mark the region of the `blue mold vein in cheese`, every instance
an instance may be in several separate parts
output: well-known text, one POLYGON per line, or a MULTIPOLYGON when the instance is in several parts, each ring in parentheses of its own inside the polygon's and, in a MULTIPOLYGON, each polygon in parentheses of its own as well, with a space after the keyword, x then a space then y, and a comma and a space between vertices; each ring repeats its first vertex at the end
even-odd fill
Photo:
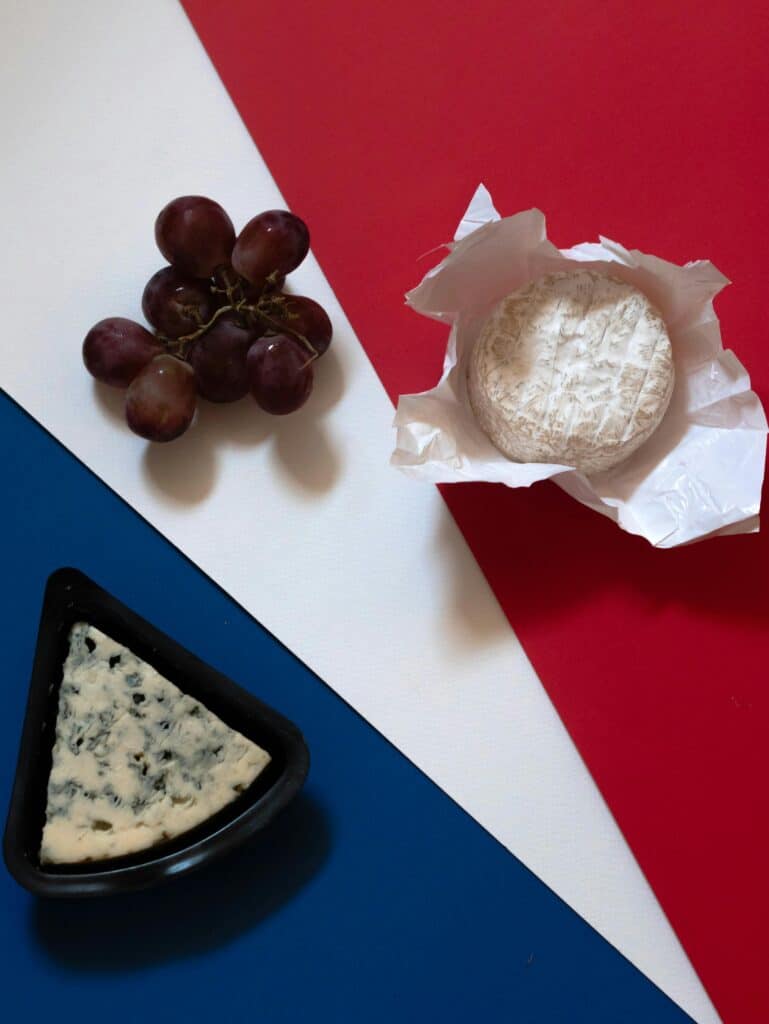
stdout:
POLYGON ((231 802, 253 782, 271 760, 268 752, 228 726, 198 701, 185 694, 134 653, 89 624, 81 622, 72 626, 60 690, 56 732, 40 855, 41 863, 61 864, 104 859, 135 853, 177 836, 203 822, 231 802))

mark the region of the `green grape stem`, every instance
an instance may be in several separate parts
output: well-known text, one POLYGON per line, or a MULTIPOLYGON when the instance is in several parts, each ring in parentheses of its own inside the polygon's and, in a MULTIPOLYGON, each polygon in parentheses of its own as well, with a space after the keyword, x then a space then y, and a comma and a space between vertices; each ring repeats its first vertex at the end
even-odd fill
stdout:
POLYGON ((212 285, 211 290, 212 292, 226 295, 229 305, 234 306, 243 301, 242 290, 240 280, 236 277, 235 281, 231 282, 226 268, 221 268, 214 280, 219 280, 219 274, 224 284, 224 288, 217 287, 216 285, 212 285))
POLYGON ((220 307, 206 323, 201 325, 195 332, 173 339, 168 338, 161 334, 157 334, 158 339, 167 347, 170 353, 182 359, 186 359, 186 348, 193 342, 206 333, 221 316, 238 308, 228 305, 220 307))
POLYGON ((212 292, 227 295, 228 303, 216 310, 212 317, 193 332, 172 340, 158 333, 157 338, 164 344, 171 354, 187 362, 187 353, 190 345, 204 334, 226 313, 249 314, 271 329, 275 333, 284 333, 293 337, 310 351, 309 363, 320 357, 317 350, 306 337, 292 328, 285 322, 277 321, 265 311, 265 307, 269 308, 271 313, 275 312, 274 307, 278 306, 278 312, 283 312, 289 320, 298 317, 286 309, 286 299, 282 296, 265 295, 260 297, 255 305, 247 303, 244 297, 237 298, 236 293, 241 291, 240 282, 230 284, 225 271, 222 276, 226 286, 222 288, 212 285, 212 292))
POLYGON ((309 349, 311 354, 308 363, 311 362, 319 357, 318 352, 305 336, 289 327, 284 323, 277 322, 256 307, 247 307, 249 311, 254 313, 257 317, 274 329, 276 333, 286 333, 292 336, 309 349))

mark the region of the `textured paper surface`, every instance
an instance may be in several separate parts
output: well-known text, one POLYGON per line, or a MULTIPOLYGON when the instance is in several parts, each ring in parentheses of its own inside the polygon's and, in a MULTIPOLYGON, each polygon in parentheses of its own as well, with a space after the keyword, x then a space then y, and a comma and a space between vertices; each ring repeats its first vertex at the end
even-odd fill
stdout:
POLYGON ((460 224, 449 253, 406 298, 415 311, 451 325, 441 382, 428 392, 400 397, 396 414, 397 446, 391 462, 410 475, 433 482, 488 481, 521 488, 549 478, 582 503, 613 519, 621 528, 665 549, 719 532, 751 532, 757 529, 766 451, 767 420, 746 371, 733 351, 724 350, 712 299, 729 281, 708 261, 696 261, 682 267, 604 239, 560 251, 547 240, 544 214, 532 209, 501 220, 485 187, 479 186, 460 224), (467 360, 480 329, 492 309, 503 297, 545 274, 575 270, 575 265, 610 274, 644 291, 663 316, 671 338, 677 378, 670 406, 659 428, 645 444, 617 467, 589 478, 564 465, 512 462, 498 451, 476 423, 466 395, 467 360))
POLYGON ((197 192, 219 199, 239 226, 258 210, 285 206, 283 198, 180 8, 172 1, 73 3, 45 9, 19 3, 13 15, 26 44, 13 32, 0 39, 0 77, 7 76, 1 127, 15 158, 0 169, 8 205, 5 227, 17 244, 6 252, 6 329, 0 341, 0 384, 61 442, 276 636, 701 1024, 718 1021, 707 996, 467 546, 435 488, 417 487, 388 467, 392 405, 312 253, 292 279, 296 291, 313 296, 329 309, 336 337, 317 374, 315 392, 305 408, 276 424, 255 416, 247 400, 225 408, 205 405, 194 428, 170 446, 148 446, 124 427, 119 395, 95 385, 82 368, 78 345, 89 325, 105 315, 138 316, 142 286, 163 261, 153 245, 152 224, 157 211, 173 195, 197 192), (138 50, 146 57, 141 78, 133 74, 138 50), (72 62, 72 52, 89 52, 89 62, 72 62))
MULTIPOLYGON (((438 379, 448 331, 441 323, 417 316, 400 299, 440 256, 416 259, 447 239, 477 182, 486 176, 505 213, 535 207, 548 211, 548 233, 560 248, 602 233, 681 264, 705 255, 735 282, 715 300, 724 336, 750 369, 753 386, 766 405, 769 383, 762 245, 769 232, 765 96, 769 94, 769 22, 765 4, 710 6, 707 19, 696 1, 598 4, 586 1, 527 7, 482 0, 469 10, 434 3, 373 5, 334 0, 333 9, 300 0, 280 11, 303 75, 274 48, 264 48, 265 66, 282 104, 264 105, 263 76, 256 76, 242 40, 260 29, 261 21, 249 0, 214 9, 204 0, 183 0, 216 67, 288 201, 313 222, 315 250, 390 396, 431 389, 438 379), (304 159, 298 160, 286 117, 301 135, 304 159), (328 75, 329 52, 348 55, 328 75)), ((767 1024, 769 1011, 764 952, 769 905, 765 866, 769 850, 764 765, 769 702, 765 681, 769 647, 769 534, 751 534, 657 550, 551 485, 522 489, 474 484, 441 488, 452 514, 709 986, 731 1024, 767 1024)), ((433 490, 404 478, 415 493, 433 490)))

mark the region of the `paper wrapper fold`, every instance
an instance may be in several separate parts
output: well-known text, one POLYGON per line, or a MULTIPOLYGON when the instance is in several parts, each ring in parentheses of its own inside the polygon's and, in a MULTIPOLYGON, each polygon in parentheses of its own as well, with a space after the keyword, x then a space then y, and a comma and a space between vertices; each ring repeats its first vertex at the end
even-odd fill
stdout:
POLYGON ((406 297, 408 305, 419 313, 446 323, 451 328, 440 383, 428 392, 400 397, 396 413, 397 443, 391 463, 410 475, 435 483, 486 481, 519 488, 549 478, 577 500, 614 520, 621 528, 665 549, 715 534, 756 532, 766 453, 767 422, 761 403, 750 387, 749 374, 732 351, 724 350, 712 299, 729 282, 708 260, 679 266, 604 239, 560 251, 547 239, 544 214, 534 209, 501 219, 486 189, 480 185, 460 223, 448 255, 406 297), (567 465, 511 462, 494 447, 476 423, 467 397, 466 372, 470 351, 486 318, 500 299, 544 274, 574 270, 576 263, 622 279, 643 291, 660 311, 670 334, 676 370, 675 388, 669 408, 659 428, 643 446, 619 466, 588 478, 567 465))

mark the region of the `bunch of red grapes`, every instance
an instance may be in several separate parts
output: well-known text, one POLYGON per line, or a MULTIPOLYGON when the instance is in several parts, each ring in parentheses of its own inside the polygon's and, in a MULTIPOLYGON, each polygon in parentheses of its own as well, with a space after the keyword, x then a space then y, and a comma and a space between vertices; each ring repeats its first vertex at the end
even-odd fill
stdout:
POLYGON ((141 307, 155 334, 133 320, 115 317, 100 321, 88 333, 83 344, 83 358, 88 371, 100 382, 126 389, 125 414, 129 428, 149 441, 168 442, 185 432, 193 420, 198 395, 212 402, 235 402, 250 392, 258 405, 269 414, 288 414, 303 405, 313 388, 314 362, 328 349, 332 335, 331 321, 321 306, 310 298, 285 294, 285 277, 300 265, 310 248, 307 224, 288 211, 265 211, 249 221, 237 237, 230 217, 218 203, 198 195, 173 199, 158 215, 155 225, 156 243, 169 264, 155 273, 145 287, 141 307))

